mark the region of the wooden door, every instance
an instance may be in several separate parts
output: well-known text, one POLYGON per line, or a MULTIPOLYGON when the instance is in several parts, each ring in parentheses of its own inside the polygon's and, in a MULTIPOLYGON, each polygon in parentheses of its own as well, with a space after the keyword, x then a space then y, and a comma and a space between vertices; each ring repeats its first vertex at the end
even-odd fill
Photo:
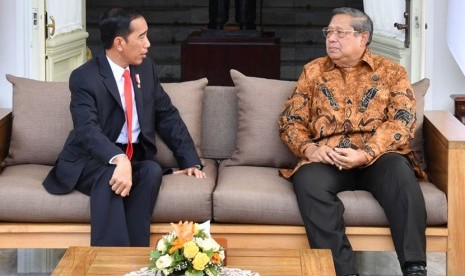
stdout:
POLYGON ((57 33, 56 30, 64 23, 58 23, 65 12, 60 12, 58 6, 63 4, 58 0, 33 0, 31 3, 33 11, 33 17, 37 23, 34 28, 31 35, 32 61, 31 68, 34 72, 33 76, 39 80, 54 81, 67 81, 71 72, 77 67, 85 62, 87 50, 86 43, 86 39, 88 35, 85 29, 85 0, 73 0, 81 8, 72 10, 78 14, 82 19, 82 25, 80 29, 74 29, 68 32, 63 32, 57 33))

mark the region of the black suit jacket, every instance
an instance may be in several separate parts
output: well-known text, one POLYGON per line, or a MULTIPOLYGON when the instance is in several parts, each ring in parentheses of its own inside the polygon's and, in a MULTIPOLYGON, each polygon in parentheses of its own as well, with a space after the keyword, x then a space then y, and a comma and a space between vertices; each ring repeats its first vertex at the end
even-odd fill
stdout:
MULTIPOLYGON (((47 191, 56 194, 70 193, 74 188, 85 166, 93 158, 107 164, 112 157, 123 152, 115 143, 125 122, 125 116, 116 82, 104 52, 72 72, 69 82, 71 97, 70 109, 73 121, 74 128, 70 133, 54 168, 50 171, 43 184, 47 191)), ((172 104, 170 99, 161 86, 152 59, 146 58, 141 65, 130 67, 140 128, 139 142, 143 150, 143 160, 154 160, 157 152, 155 144, 155 132, 157 132, 174 153, 180 168, 186 168, 201 164, 192 139, 176 108, 172 104), (140 89, 136 84, 135 74, 139 74, 140 82, 140 89)))

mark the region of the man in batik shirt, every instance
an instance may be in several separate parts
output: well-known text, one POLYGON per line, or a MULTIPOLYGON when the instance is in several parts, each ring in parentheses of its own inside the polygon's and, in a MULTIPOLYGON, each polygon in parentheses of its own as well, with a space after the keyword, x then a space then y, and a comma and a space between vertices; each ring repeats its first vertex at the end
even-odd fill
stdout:
POLYGON ((345 234, 345 224, 343 219, 344 207, 336 194, 342 191, 362 189, 370 192, 383 208, 390 225, 391 232, 398 258, 404 275, 426 275, 426 215, 424 199, 416 178, 426 178, 409 143, 413 138, 415 123, 415 97, 405 69, 397 63, 372 53, 367 48, 371 40, 374 24, 364 12, 350 8, 339 8, 334 10, 330 25, 322 30, 326 40, 327 56, 315 60, 305 65, 294 91, 285 104, 279 119, 281 138, 301 161, 294 169, 281 170, 281 174, 292 181, 309 242, 312 248, 329 248, 332 252, 337 275, 357 275, 352 248, 345 234))

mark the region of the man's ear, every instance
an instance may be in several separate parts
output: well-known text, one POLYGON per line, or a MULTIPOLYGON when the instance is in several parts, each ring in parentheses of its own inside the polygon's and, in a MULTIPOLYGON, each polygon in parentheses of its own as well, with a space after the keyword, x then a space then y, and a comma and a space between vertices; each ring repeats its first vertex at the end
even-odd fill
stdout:
POLYGON ((120 36, 116 36, 118 37, 115 37, 113 42, 113 46, 116 50, 121 51, 123 50, 122 47, 123 42, 124 44, 124 39, 120 36))
POLYGON ((362 32, 361 35, 361 42, 362 46, 367 46, 368 41, 369 39, 370 33, 368 32, 362 32))

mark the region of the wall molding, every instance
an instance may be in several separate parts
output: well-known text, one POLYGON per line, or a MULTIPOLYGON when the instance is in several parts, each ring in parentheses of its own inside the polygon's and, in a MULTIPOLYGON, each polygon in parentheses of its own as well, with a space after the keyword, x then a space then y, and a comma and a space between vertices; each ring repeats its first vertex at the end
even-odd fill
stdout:
POLYGON ((68 81, 72 71, 86 61, 86 53, 87 49, 86 44, 86 40, 88 36, 87 32, 83 30, 77 30, 72 32, 58 35, 46 40, 46 81, 68 81))
POLYGON ((410 59, 411 61, 410 53, 409 49, 405 48, 404 42, 396 39, 380 35, 374 34, 372 41, 369 47, 372 52, 386 57, 397 62, 402 65, 407 69, 407 73, 411 71, 411 64, 410 59))

